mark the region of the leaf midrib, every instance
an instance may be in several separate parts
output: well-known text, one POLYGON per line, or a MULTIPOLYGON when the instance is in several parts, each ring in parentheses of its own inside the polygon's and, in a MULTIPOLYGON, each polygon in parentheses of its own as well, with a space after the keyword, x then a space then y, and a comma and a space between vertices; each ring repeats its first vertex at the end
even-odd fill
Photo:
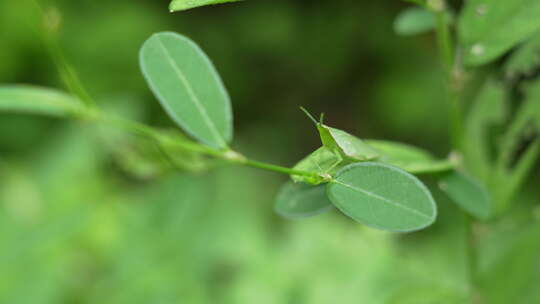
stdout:
POLYGON ((197 109, 210 130, 215 139, 219 142, 220 146, 227 146, 225 140, 222 138, 213 122, 210 118, 206 110, 201 103, 199 99, 195 93, 189 82, 183 73, 179 68, 169 52, 163 43, 160 37, 157 37, 158 44, 164 53, 167 60, 172 66, 174 71, 177 76, 187 89, 188 94, 191 98, 197 109))
POLYGON ((366 195, 382 201, 394 206, 405 210, 422 217, 427 219, 431 221, 432 217, 417 210, 410 208, 406 206, 392 201, 384 197, 378 195, 372 192, 362 189, 356 187, 339 181, 338 180, 334 180, 333 182, 348 188, 362 193, 366 195))

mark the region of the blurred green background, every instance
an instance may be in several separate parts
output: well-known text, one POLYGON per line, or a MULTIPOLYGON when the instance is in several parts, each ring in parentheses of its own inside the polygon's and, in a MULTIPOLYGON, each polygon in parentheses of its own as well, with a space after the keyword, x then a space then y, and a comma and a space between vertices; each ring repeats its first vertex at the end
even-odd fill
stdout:
MULTIPOLYGON (((373 230, 356 223, 336 211, 300 221, 283 220, 273 213, 274 195, 287 177, 254 169, 218 165, 216 169, 194 174, 167 169, 143 158, 149 148, 129 134, 90 124, 0 113, 0 303, 411 303, 462 303, 466 288, 462 215, 435 190, 440 212, 438 222, 426 231, 410 234, 395 234, 373 230)), ((447 118, 441 69, 431 33, 411 38, 397 37, 392 30, 393 19, 406 4, 398 1, 372 1, 334 0, 288 1, 254 0, 169 14, 166 0, 142 0, 90 1, 50 0, 41 2, 45 10, 61 15, 60 44, 89 91, 102 108, 160 127, 173 127, 147 87, 138 68, 138 48, 154 32, 166 30, 182 33, 197 41, 215 63, 232 97, 235 116, 235 147, 253 158, 290 166, 320 144, 312 123, 297 108, 302 105, 315 113, 326 112, 326 122, 364 138, 382 138, 412 143, 443 157, 448 153, 447 118)), ((540 295, 536 286, 540 279, 538 215, 517 209, 505 222, 476 227, 483 233, 481 272, 492 303, 533 303, 540 295), (498 273, 513 281, 503 284, 498 273)), ((0 83, 27 83, 62 88, 56 68, 32 24, 41 22, 31 1, 0 0, 0 83)), ((535 203, 539 192, 529 187, 518 199, 535 203)))

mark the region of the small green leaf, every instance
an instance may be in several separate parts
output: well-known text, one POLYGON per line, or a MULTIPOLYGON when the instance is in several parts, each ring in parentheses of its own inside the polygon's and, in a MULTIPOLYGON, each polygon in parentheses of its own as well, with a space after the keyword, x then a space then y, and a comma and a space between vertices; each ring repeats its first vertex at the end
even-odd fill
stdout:
POLYGON ((469 176, 456 170, 455 170, 444 175, 439 181, 439 188, 444 192, 458 205, 464 210, 470 214, 480 219, 487 219, 491 213, 491 200, 487 190, 480 182, 469 176))
POLYGON ((501 140, 498 142, 499 146, 496 164, 494 169, 489 174, 490 184, 498 185, 491 190, 494 195, 495 207, 497 212, 504 210, 512 202, 512 198, 518 191, 533 168, 540 154, 540 101, 540 82, 536 81, 529 84, 522 88, 525 94, 525 98, 515 112, 511 121, 510 125, 506 127, 505 133, 501 140))
POLYGON ((380 163, 366 162, 351 164, 341 169, 327 187, 327 194, 334 205, 344 213, 358 222, 375 228, 393 231, 407 232, 422 229, 430 225, 435 221, 437 210, 433 197, 425 185, 412 175, 398 168, 380 163))
POLYGON ((242 0, 172 0, 169 6, 169 10, 172 12, 186 10, 193 8, 202 6, 218 4, 230 2, 237 2, 242 0))
MULTIPOLYGON (((327 174, 332 176, 345 164, 351 163, 343 160, 340 155, 324 146, 319 148, 313 152, 296 164, 293 168, 294 170, 313 172, 320 174, 327 174)), ((321 183, 319 180, 313 180, 307 177, 298 175, 292 175, 291 178, 296 182, 303 182, 311 184, 321 183)))
POLYGON ((281 189, 278 195, 274 210, 280 215, 286 218, 296 219, 316 215, 328 210, 333 206, 326 195, 326 185, 322 185, 314 186, 302 183, 296 183, 289 180, 281 189))
POLYGON ((506 62, 504 67, 506 74, 510 77, 515 77, 521 75, 528 75, 532 74, 535 69, 540 66, 540 32, 537 32, 533 37, 524 43, 512 53, 506 62))
POLYGON ((527 39, 540 29, 540 1, 536 0, 470 0, 465 2, 464 8, 460 17, 458 29, 459 39, 464 48, 464 61, 466 65, 473 66, 484 64, 489 62, 497 58, 521 42, 527 39))
POLYGON ((225 149, 232 138, 233 129, 232 124, 232 113, 229 96, 218 74, 210 60, 194 42, 184 36, 170 32, 156 33, 144 43, 140 53, 140 63, 142 71, 151 89, 165 110, 174 121, 188 133, 201 142, 211 147, 225 149))
POLYGON ((382 156, 377 160, 398 167, 413 174, 422 174, 431 173, 449 170, 453 168, 453 164, 448 160, 437 160, 428 152, 419 148, 409 145, 397 142, 377 140, 366 140, 365 142, 379 151, 382 156))
POLYGON ((425 8, 417 7, 411 7, 405 9, 399 13, 394 22, 394 29, 395 33, 402 36, 406 36, 415 35, 423 33, 428 32, 434 29, 436 24, 436 19, 434 13, 425 8))
POLYGON ((0 85, 0 111, 18 113, 24 113, 45 115, 63 117, 82 113, 85 109, 84 105, 76 98, 72 96, 57 90, 35 86, 25 85, 0 85))

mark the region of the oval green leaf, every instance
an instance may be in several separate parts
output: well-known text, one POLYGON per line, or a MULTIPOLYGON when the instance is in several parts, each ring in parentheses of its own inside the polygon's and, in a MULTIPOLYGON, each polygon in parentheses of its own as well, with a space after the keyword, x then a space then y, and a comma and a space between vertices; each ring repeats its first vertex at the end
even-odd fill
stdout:
POLYGON ((435 28, 436 22, 435 14, 427 9, 419 7, 411 7, 406 9, 399 13, 394 22, 394 30, 398 35, 405 36, 415 35, 431 31, 435 28))
POLYGON ((491 200, 487 189, 478 181, 472 177, 455 170, 445 175, 439 180, 439 188, 449 196, 453 202, 454 202, 464 210, 470 214, 480 219, 487 219, 491 213, 491 200))
POLYGON ((307 217, 316 215, 326 211, 330 210, 333 206, 326 195, 326 185, 321 185, 315 186, 302 183, 296 183, 289 180, 281 189, 277 197, 275 206, 274 208, 276 213, 286 218, 295 219, 307 217))
POLYGON ((422 174, 438 172, 451 170, 453 168, 453 164, 448 160, 440 160, 436 159, 428 152, 424 150, 407 144, 396 142, 377 140, 366 140, 365 142, 379 151, 381 155, 377 160, 400 168, 412 174, 422 174))
POLYGON ((465 5, 460 17, 458 29, 459 39, 464 48, 464 61, 466 65, 473 66, 484 64, 494 60, 518 44, 532 36, 536 31, 540 30, 540 1, 536 0, 470 0, 465 2, 465 5))
POLYGON ((202 6, 219 4, 223 3, 232 2, 237 2, 242 0, 172 0, 169 6, 169 10, 172 12, 186 10, 193 8, 202 6))
POLYGON ((435 220, 437 212, 435 201, 426 186, 414 176, 396 167, 380 163, 367 162, 363 163, 356 163, 346 166, 337 173, 335 178, 327 185, 327 193, 332 203, 346 215, 363 224, 371 227, 390 231, 407 232, 422 229, 432 224, 435 220))
POLYGON ((211 147, 224 149, 231 140, 233 131, 232 120, 232 113, 229 96, 218 74, 210 60, 205 54, 193 41, 179 34, 170 32, 156 33, 144 43, 140 53, 140 63, 142 71, 152 91, 170 117, 189 134, 201 142, 211 147))
POLYGON ((84 105, 76 98, 63 92, 57 90, 35 86, 27 85, 10 85, 8 86, 0 86, 0 111, 7 112, 29 114, 35 114, 62 117, 79 114, 85 110, 84 105))

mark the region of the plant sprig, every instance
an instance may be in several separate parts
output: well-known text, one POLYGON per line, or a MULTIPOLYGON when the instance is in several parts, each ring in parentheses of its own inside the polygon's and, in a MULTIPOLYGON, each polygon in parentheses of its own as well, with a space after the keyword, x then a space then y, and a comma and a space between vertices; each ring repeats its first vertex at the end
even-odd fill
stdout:
MULTIPOLYGON (((61 75, 70 91, 78 98, 59 92, 32 87, 0 87, 0 109, 12 111, 28 111, 59 116, 64 115, 87 121, 94 121, 118 127, 151 139, 169 156, 182 151, 208 156, 227 162, 287 174, 296 182, 305 183, 309 188, 328 183, 329 194, 340 185, 349 185, 351 189, 362 189, 361 193, 370 193, 366 198, 349 194, 350 201, 336 195, 329 195, 330 201, 346 214, 364 224, 395 231, 409 231, 426 227, 426 222, 399 229, 393 219, 374 224, 372 219, 366 219, 365 210, 357 208, 357 204, 369 204, 370 198, 378 197, 397 208, 405 202, 405 209, 415 210, 414 204, 403 199, 386 199, 400 192, 396 187, 375 187, 371 189, 364 184, 352 186, 340 181, 350 174, 358 179, 383 172, 382 186, 403 175, 414 181, 401 197, 406 197, 415 191, 414 186, 423 184, 411 174, 430 174, 448 172, 441 180, 442 188, 467 212, 479 218, 487 218, 491 209, 488 197, 478 206, 477 197, 485 198, 483 186, 468 175, 464 175, 455 169, 463 169, 461 161, 463 134, 461 95, 462 81, 460 72, 463 68, 456 55, 449 9, 444 0, 413 1, 424 7, 421 14, 400 16, 409 24, 416 26, 417 18, 430 18, 431 13, 436 17, 419 28, 406 31, 420 33, 430 27, 435 27, 442 61, 447 75, 451 115, 451 131, 454 153, 459 156, 444 160, 435 159, 427 152, 404 144, 374 140, 363 140, 342 130, 323 124, 323 114, 318 122, 305 109, 301 108, 315 124, 321 140, 321 146, 291 168, 253 160, 232 149, 233 129, 233 115, 230 97, 214 65, 195 42, 184 36, 171 32, 163 32, 152 35, 141 48, 140 57, 141 70, 152 91, 165 111, 176 124, 195 140, 173 136, 149 126, 105 113, 98 109, 95 102, 86 92, 77 75, 67 62, 50 31, 44 31, 43 35, 61 75), (58 101, 50 103, 51 96, 57 97, 58 101)), ((197 2, 175 1, 176 5, 188 5, 197 6, 231 1, 203 1, 197 2)), ((536 146, 533 147, 523 166, 528 166, 536 156, 536 146)), ((286 192, 290 193, 297 189, 303 193, 320 193, 315 191, 305 191, 304 187, 288 187, 286 192)), ((403 221, 411 220, 413 213, 404 216, 403 221)), ((281 207, 288 206, 282 199, 281 207)), ((508 159, 505 151, 501 157, 508 159)), ((527 172, 526 167, 518 172, 527 172)), ((298 197, 293 194, 283 197, 298 197)))
MULTIPOLYGON (((394 231, 411 231, 423 228, 432 223, 436 214, 434 204, 428 221, 416 221, 417 211, 402 213, 403 220, 410 224, 396 226, 395 219, 382 216, 365 217, 365 209, 357 208, 358 203, 369 207, 369 202, 379 201, 396 210, 416 210, 416 202, 404 200, 420 189, 422 194, 425 188, 418 178, 394 166, 402 166, 417 173, 423 170, 435 172, 447 171, 453 167, 450 163, 444 166, 436 165, 430 157, 420 158, 413 160, 407 158, 407 149, 402 146, 390 144, 390 150, 383 153, 360 139, 346 132, 323 124, 322 117, 318 122, 305 111, 315 123, 324 149, 330 152, 333 163, 324 170, 320 159, 311 156, 291 168, 253 160, 230 148, 233 135, 232 118, 232 109, 226 89, 211 61, 195 43, 186 37, 172 32, 153 34, 144 44, 140 53, 141 69, 150 88, 173 121, 196 141, 174 137, 150 126, 102 112, 95 106, 95 102, 88 103, 80 102, 74 97, 62 104, 47 103, 44 95, 40 95, 45 89, 28 87, 8 87, 0 89, 0 109, 17 110, 17 105, 31 104, 55 110, 64 107, 66 116, 115 126, 151 139, 168 155, 180 150, 213 157, 226 162, 282 173, 291 176, 294 180, 312 185, 327 184, 330 201, 350 217, 367 225, 394 231), (409 185, 401 190, 391 187, 380 187, 375 184, 369 185, 344 183, 343 179, 351 174, 355 176, 380 176, 385 184, 392 185, 392 180, 403 178, 410 181, 401 185, 409 185), (353 189, 361 195, 354 195, 347 199, 337 194, 353 189)), ((60 70, 68 64, 64 62, 57 62, 60 70)), ((76 74, 69 74, 77 80, 76 74)), ((80 98, 88 98, 85 93, 80 98)), ((82 92, 74 89, 75 94, 82 92)))

